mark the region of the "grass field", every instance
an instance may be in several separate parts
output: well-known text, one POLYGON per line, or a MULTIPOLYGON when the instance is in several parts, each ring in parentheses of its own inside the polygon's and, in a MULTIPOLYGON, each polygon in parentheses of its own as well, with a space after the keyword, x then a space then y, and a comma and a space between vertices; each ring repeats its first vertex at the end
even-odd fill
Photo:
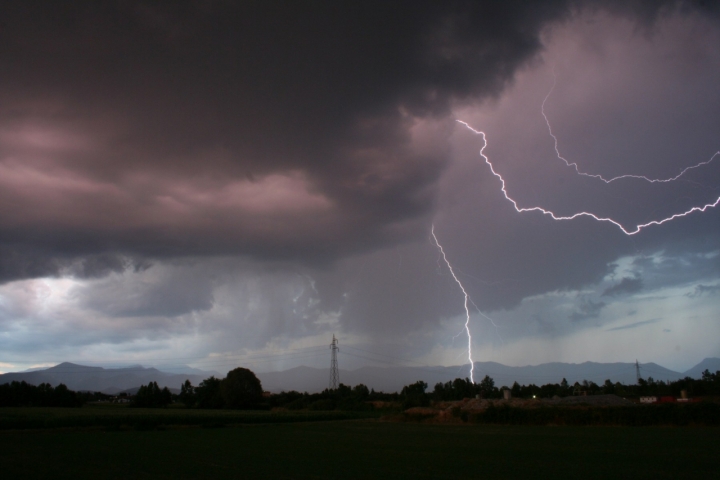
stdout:
POLYGON ((239 424, 304 422, 311 421, 330 421, 373 418, 380 416, 380 412, 306 411, 282 412, 258 411, 179 409, 174 408, 162 409, 137 409, 120 406, 111 405, 77 408, 0 408, 0 430, 71 428, 83 428, 102 427, 108 429, 135 429, 144 430, 170 426, 209 426, 213 427, 239 424))
POLYGON ((717 458, 720 437, 716 428, 604 427, 540 427, 464 425, 441 425, 379 422, 375 420, 260 424, 221 428, 182 427, 148 431, 128 430, 111 431, 94 429, 76 430, 0 431, 0 466, 4 478, 266 478, 293 479, 334 478, 342 479, 375 478, 405 479, 526 478, 713 478, 717 477, 717 458))

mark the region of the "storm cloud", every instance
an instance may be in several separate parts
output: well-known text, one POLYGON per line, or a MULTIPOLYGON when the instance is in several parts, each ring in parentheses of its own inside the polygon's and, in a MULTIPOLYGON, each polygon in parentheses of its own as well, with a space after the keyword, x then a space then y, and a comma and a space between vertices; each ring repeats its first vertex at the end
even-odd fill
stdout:
MULTIPOLYGON (((5 71, 14 73, 1 79, 3 111, 0 116, 2 204, 15 206, 2 215, 3 244, 56 252, 58 256, 113 252, 151 256, 242 254, 259 257, 320 261, 397 242, 420 233, 433 211, 438 179, 447 163, 452 101, 498 95, 520 67, 541 51, 539 33, 546 23, 568 15, 566 1, 532 5, 490 2, 362 2, 338 8, 331 2, 308 4, 293 2, 101 2, 73 2, 51 5, 11 2, 3 4, 0 56, 5 71), (439 125, 430 140, 422 130, 423 120, 439 125)), ((17 278, 34 275, 31 268, 15 268, 17 278)), ((52 265, 36 267, 54 274, 52 265)))
POLYGON ((642 290, 643 286, 642 278, 638 278, 624 277, 620 282, 613 286, 609 287, 603 291, 602 296, 616 296, 620 295, 636 293, 642 290))
POLYGON ((455 341, 464 299, 429 238, 431 224, 477 308, 472 314, 479 344, 492 349, 550 335, 562 338, 600 326, 619 332, 626 311, 637 311, 636 331, 658 317, 648 297, 663 297, 701 323, 717 309, 713 286, 720 276, 720 213, 711 209, 630 236, 588 218, 559 223, 537 213, 517 213, 479 154, 483 139, 455 121, 461 119, 487 133, 487 155, 506 181, 507 193, 523 207, 541 205, 564 216, 587 210, 631 226, 669 216, 720 198, 719 136, 720 10, 714 3, 683 1, 648 2, 582 1, 457 1, 372 2, 76 1, 58 3, 4 2, 0 7, 0 329, 6 333, 0 348, 15 355, 56 359, 80 344, 88 360, 105 344, 118 345, 117 357, 133 361, 187 351, 189 362, 248 351, 283 353, 319 343, 332 331, 360 345, 400 345, 408 358, 451 364, 462 342, 455 341), (557 155, 578 163, 580 170, 609 177, 628 174, 670 179, 690 165, 708 162, 674 182, 648 182, 626 179, 607 184, 569 169, 557 155), (53 349, 48 325, 61 345, 53 349))

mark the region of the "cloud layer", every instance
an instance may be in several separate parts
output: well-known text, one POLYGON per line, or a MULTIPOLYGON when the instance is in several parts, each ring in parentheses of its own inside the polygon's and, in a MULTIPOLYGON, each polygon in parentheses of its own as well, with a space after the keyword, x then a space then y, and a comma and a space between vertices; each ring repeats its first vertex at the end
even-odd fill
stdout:
POLYGON ((562 155, 588 171, 610 177, 629 173, 667 179, 719 151, 720 25, 717 8, 693 2, 363 2, 346 4, 279 2, 76 2, 51 5, 5 2, 0 7, 0 61, 5 75, 0 77, 0 317, 3 351, 60 361, 79 346, 89 359, 104 345, 113 345, 118 359, 191 352, 196 360, 245 350, 283 352, 311 345, 333 331, 367 345, 401 345, 408 357, 452 364, 462 343, 452 340, 463 312, 462 296, 428 240, 431 223, 478 308, 499 322, 495 326, 475 312, 478 343, 491 345, 571 336, 591 328, 662 330, 646 298, 667 290, 710 313, 717 305, 719 213, 711 210, 631 237, 587 219, 558 223, 540 215, 516 213, 480 157, 481 139, 458 125, 458 117, 487 132, 487 153, 508 183, 508 192, 523 206, 540 205, 566 215, 585 209, 633 225, 673 214, 720 197, 720 157, 666 185, 624 179, 609 185, 578 175, 559 160, 539 106, 553 88, 544 108, 562 155))

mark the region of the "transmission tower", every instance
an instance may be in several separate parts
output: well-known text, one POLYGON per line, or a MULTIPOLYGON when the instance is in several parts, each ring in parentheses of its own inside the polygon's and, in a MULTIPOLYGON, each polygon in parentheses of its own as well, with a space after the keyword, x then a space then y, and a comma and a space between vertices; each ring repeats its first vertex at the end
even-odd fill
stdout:
POLYGON ((330 344, 331 354, 331 363, 329 384, 329 388, 334 390, 338 388, 339 380, 339 375, 337 358, 338 346, 338 341, 333 334, 332 344, 330 344))
POLYGON ((640 367, 639 363, 636 358, 636 375, 637 383, 639 386, 641 377, 640 371, 640 367))

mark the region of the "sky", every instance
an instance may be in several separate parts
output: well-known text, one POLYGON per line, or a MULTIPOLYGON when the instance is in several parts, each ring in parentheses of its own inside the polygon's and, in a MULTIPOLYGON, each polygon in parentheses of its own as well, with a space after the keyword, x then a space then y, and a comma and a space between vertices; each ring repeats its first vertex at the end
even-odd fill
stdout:
POLYGON ((332 335, 340 339, 339 367, 467 364, 469 331, 473 359, 517 366, 554 362, 653 362, 681 372, 720 351, 720 205, 626 234, 638 226, 718 202, 720 190, 720 8, 715 1, 484 1, 244 2, 214 1, 159 2, 129 1, 2 2, 0 13, 0 373, 68 361, 96 365, 187 365, 220 373, 241 365, 261 373, 298 366, 329 367, 332 335), (558 217, 588 212, 617 224, 585 216, 565 221, 518 207, 550 210, 558 217), (453 273, 431 236, 433 230, 453 273), (463 288, 470 300, 467 320, 463 288))

